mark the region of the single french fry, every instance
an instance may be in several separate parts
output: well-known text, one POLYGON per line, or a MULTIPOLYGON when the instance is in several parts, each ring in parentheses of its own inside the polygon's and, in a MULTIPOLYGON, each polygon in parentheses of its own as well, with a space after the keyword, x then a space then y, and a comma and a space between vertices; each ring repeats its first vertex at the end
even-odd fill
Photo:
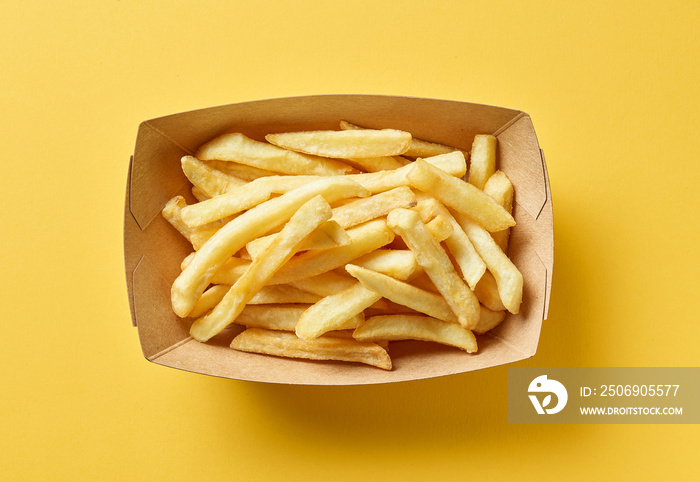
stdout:
POLYGON ((322 196, 318 195, 302 205, 285 226, 279 235, 260 257, 253 261, 246 272, 239 278, 213 310, 207 315, 196 320, 191 326, 190 335, 198 341, 204 342, 220 332, 236 318, 247 304, 283 264, 289 260, 304 240, 316 227, 330 218, 332 209, 322 196))
POLYGON ((317 180, 318 176, 271 176, 258 179, 201 202, 183 208, 182 218, 189 226, 194 227, 213 222, 241 212, 269 199, 273 193, 282 194, 298 188, 312 181, 317 180))
POLYGON ((262 177, 273 176, 279 176, 280 173, 230 161, 212 160, 204 160, 203 163, 212 167, 229 175, 231 175, 249 182, 262 177))
POLYGON ((191 191, 195 199, 199 202, 201 202, 211 198, 199 188, 198 187, 193 185, 191 191))
POLYGON ((284 284, 323 273, 339 267, 359 257, 384 246, 393 240, 394 234, 382 217, 347 230, 348 235, 352 238, 348 245, 321 250, 307 251, 296 256, 284 265, 269 282, 269 284, 284 284))
POLYGON ((476 286, 474 292, 482 305, 493 311, 503 311, 506 309, 501 299, 496 281, 491 272, 487 270, 482 277, 476 286))
POLYGON ((386 315, 372 317, 363 322, 353 333, 354 338, 361 341, 384 340, 418 340, 429 341, 459 348, 469 353, 476 353, 478 348, 476 340, 472 332, 457 324, 449 323, 423 315, 386 315))
POLYGON ((417 261, 423 268, 452 309, 461 325, 468 329, 476 325, 479 315, 479 306, 477 298, 457 273, 447 254, 421 221, 419 214, 414 211, 406 209, 397 209, 388 214, 387 220, 389 227, 401 237, 416 257, 417 261))
POLYGON ((491 135, 476 135, 473 142, 470 158, 469 177, 468 182, 479 189, 483 190, 486 183, 490 177, 494 174, 496 165, 496 153, 497 139, 491 135))
POLYGON ((353 159, 400 155, 408 149, 411 143, 411 137, 410 133, 393 129, 375 130, 359 130, 339 131, 327 130, 270 134, 266 135, 266 140, 272 144, 290 150, 312 155, 333 158, 353 159))
MULTIPOLYGON (((400 168, 389 171, 383 171, 371 173, 352 174, 347 176, 361 185, 374 194, 410 184, 409 180, 407 176, 411 169, 414 163, 412 163, 400 168)), ((447 154, 445 154, 424 159, 425 162, 431 164, 452 176, 460 178, 466 174, 466 160, 462 152, 457 151, 447 154)))
POLYGON ((345 269, 366 288, 379 294, 386 299, 443 321, 457 323, 457 318, 449 305, 442 296, 416 287, 380 273, 350 264, 345 269))
POLYGON ((490 232, 502 230, 515 224, 513 217, 501 206, 489 196, 482 191, 470 184, 454 177, 422 160, 418 159, 412 164, 407 176, 412 186, 432 195, 443 203, 464 214, 468 215, 480 225, 490 232))
POLYGON ((212 237, 217 231, 223 227, 223 224, 211 224, 193 228, 187 225, 182 218, 182 212, 187 206, 185 199, 181 196, 176 196, 167 202, 162 211, 163 217, 189 241, 195 250, 199 250, 206 241, 212 237))
MULTIPOLYGON (((508 177, 501 171, 497 171, 489 178, 484 187, 484 192, 493 198, 497 202, 504 207, 506 211, 512 214, 513 205, 514 189, 508 177)), ((508 245, 510 234, 510 227, 503 230, 491 233, 492 236, 501 249, 507 253, 508 245)))
MULTIPOLYGON (((333 247, 344 246, 348 245, 352 240, 345 230, 340 227, 335 221, 329 220, 324 223, 315 230, 304 242, 298 251, 305 251, 317 249, 325 249, 333 247)), ((250 241, 246 246, 247 251, 254 260, 275 238, 279 233, 270 234, 250 241)))
POLYGON ((236 324, 244 325, 250 327, 261 328, 269 330, 277 330, 293 332, 299 319, 302 314, 310 305, 303 304, 285 305, 272 305, 266 306, 248 304, 235 320, 236 324))
POLYGON ((310 174, 324 176, 347 174, 353 170, 350 166, 336 160, 310 156, 251 139, 240 133, 230 133, 218 137, 206 143, 197 150, 196 157, 203 160, 215 160, 232 161, 271 171, 287 174, 310 174))
POLYGON ((409 249, 402 250, 378 249, 352 261, 355 265, 390 276, 397 279, 404 280, 408 279, 412 277, 422 270, 413 253, 409 249))
MULTIPOLYGON (((296 326, 302 314, 307 310, 310 305, 306 304, 290 304, 268 305, 264 306, 260 305, 251 305, 249 304, 236 319, 234 323, 251 327, 294 332, 296 326)), ((346 322, 348 329, 356 328, 364 319, 363 313, 360 313, 354 317, 349 318, 346 322)))
POLYGON ((486 270, 486 265, 476 251, 472 243, 462 228, 449 211, 444 205, 431 196, 422 193, 418 197, 419 200, 416 209, 424 219, 427 214, 438 214, 446 218, 453 228, 450 236, 445 239, 445 244, 449 252, 454 258, 457 265, 460 269, 462 277, 467 283, 471 290, 473 291, 486 270))
POLYGON ((341 291, 348 288, 357 282, 353 278, 339 274, 334 271, 329 271, 318 275, 290 282, 289 285, 293 286, 299 289, 325 297, 331 295, 336 294, 341 291))
MULTIPOLYGON (((426 141, 412 137, 411 145, 404 155, 411 157, 426 157, 449 153, 459 149, 441 144, 426 141)), ((361 127, 344 121, 340 121, 340 126, 341 130, 355 130, 364 129, 361 127)))
POLYGON ((242 214, 229 222, 216 232, 197 252, 192 261, 174 281, 171 291, 171 299, 174 311, 179 316, 183 317, 187 316, 197 300, 208 284, 216 271, 232 256, 248 242, 285 223, 303 204, 317 195, 321 195, 329 202, 346 197, 368 195, 366 190, 344 176, 334 176, 320 179, 260 204, 242 214))
POLYGON ((500 297, 506 309, 513 314, 518 313, 522 299, 523 289, 523 276, 517 268, 496 243, 489 232, 484 229, 468 217, 455 211, 455 218, 462 227, 495 279, 500 297))
POLYGON ((205 291, 196 303, 190 314, 191 317, 198 317, 205 314, 216 306, 223 298, 230 288, 230 285, 213 285, 205 291))
POLYGON ((453 228, 449 221, 442 215, 438 215, 426 224, 425 225, 428 230, 435 239, 439 243, 446 240, 451 236, 453 232, 453 228))
POLYGON ((357 168, 362 171, 367 172, 374 172, 396 169, 406 164, 399 161, 394 157, 390 156, 383 156, 381 157, 362 158, 352 159, 345 159, 346 162, 352 166, 357 168))
POLYGON ((391 371, 391 360, 385 349, 375 343, 367 342, 359 342, 354 340, 328 336, 311 340, 305 340, 298 338, 295 334, 282 331, 274 331, 257 328, 249 328, 234 338, 231 344, 231 348, 241 351, 278 356, 319 360, 333 360, 363 363, 391 371))
POLYGON ((407 186, 403 186, 380 193, 337 207, 333 208, 333 215, 331 219, 339 224, 342 228, 348 228, 381 216, 386 216, 391 210, 402 207, 408 208, 414 206, 416 202, 416 197, 414 192, 407 186))
MULTIPOLYGON (((412 160, 402 156, 393 156, 393 157, 400 165, 401 166, 405 166, 410 164, 413 162, 412 160)), ((426 156, 426 158, 429 157, 436 157, 434 156, 426 156)))
POLYGON ((247 304, 252 305, 289 304, 299 303, 304 304, 311 304, 319 301, 322 297, 318 295, 304 291, 290 285, 271 285, 269 286, 263 286, 247 304))
POLYGON ((506 312, 502 310, 500 311, 493 311, 481 306, 480 317, 479 321, 476 326, 473 330, 475 333, 482 334, 487 332, 499 325, 505 318, 506 312))
POLYGON ((224 173, 204 164, 196 158, 192 156, 185 156, 181 158, 181 167, 183 172, 190 182, 208 196, 213 197, 226 192, 240 186, 244 185, 246 181, 224 173))
POLYGON ((329 331, 341 329, 346 327, 345 322, 358 314, 378 301, 382 296, 365 288, 359 282, 355 282, 350 287, 336 294, 325 297, 307 309, 302 315, 296 327, 296 333, 300 338, 308 340, 316 338, 329 331))
POLYGON ((409 281, 410 284, 423 290, 439 294, 439 290, 435 286, 429 276, 423 271, 412 278, 409 281))
POLYGON ((186 206, 182 211, 182 219, 190 227, 195 227, 210 223, 241 212, 250 208, 267 200, 271 197, 271 192, 262 190, 256 189, 253 183, 248 183, 229 192, 192 205, 186 206))
MULTIPOLYGON (((314 304, 323 297, 294 287, 290 285, 263 286, 247 304, 252 305, 293 304, 314 304)), ((190 317, 200 317, 216 306, 230 289, 231 285, 214 285, 209 288, 203 293, 190 314, 190 317)))

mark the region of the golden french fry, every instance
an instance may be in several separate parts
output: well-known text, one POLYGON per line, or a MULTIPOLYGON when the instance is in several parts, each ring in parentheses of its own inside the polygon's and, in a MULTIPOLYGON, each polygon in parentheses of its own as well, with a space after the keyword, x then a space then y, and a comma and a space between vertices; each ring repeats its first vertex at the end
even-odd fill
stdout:
POLYGON ((355 265, 390 276, 397 279, 405 280, 412 277, 422 270, 416 261, 414 254, 409 249, 403 250, 378 249, 352 261, 355 265))
POLYGON ((300 338, 308 340, 316 338, 329 331, 347 328, 346 322, 360 313, 365 309, 377 302, 382 296, 363 287, 359 282, 355 282, 350 287, 336 294, 325 297, 307 309, 302 315, 296 327, 296 333, 300 338))
MULTIPOLYGON (((310 305, 304 304, 283 304, 266 306, 258 305, 248 305, 235 320, 235 323, 251 327, 294 332, 296 326, 302 314, 307 310, 310 305)), ((364 315, 360 313, 346 322, 350 329, 357 327, 364 319, 364 315)))
POLYGON ((174 282, 171 291, 171 299, 175 313, 183 318, 188 314, 216 271, 232 256, 248 242, 284 223, 297 211, 300 206, 317 195, 322 195, 329 202, 346 197, 368 195, 366 190, 344 176, 334 176, 320 179, 260 204, 242 214, 229 222, 216 232, 197 252, 192 261, 174 282))
POLYGON ((409 280, 409 284, 410 284, 423 290, 439 294, 439 290, 435 286, 429 276, 423 271, 416 276, 409 280))
POLYGON ((384 340, 418 340, 429 341, 459 348, 469 353, 477 353, 477 342, 471 331, 453 323, 449 323, 423 315, 411 315, 400 314, 394 315, 375 316, 362 323, 353 333, 354 338, 361 341, 384 340))
POLYGON ((451 236, 453 232, 453 228, 449 221, 442 215, 438 215, 426 224, 425 225, 428 230, 435 239, 439 243, 446 240, 451 236))
POLYGON ((258 179, 201 202, 183 208, 182 218, 188 225, 194 227, 216 221, 241 212, 269 199, 273 193, 282 194, 298 188, 312 181, 317 180, 318 176, 271 176, 258 179))
POLYGON ((345 270, 353 276, 366 288, 397 304, 405 306, 443 321, 457 323, 457 317, 445 299, 439 295, 416 287, 383 274, 353 265, 347 265, 345 270))
POLYGON ((187 239, 189 240, 195 250, 200 249, 202 245, 220 229, 223 227, 223 224, 211 224, 193 228, 187 225, 182 218, 182 212, 187 206, 185 199, 181 196, 176 196, 170 200, 162 210, 162 214, 165 219, 187 239))
POLYGON ((244 180, 249 182, 262 177, 273 176, 279 176, 280 173, 230 161, 212 160, 204 160, 203 163, 227 174, 244 180))
MULTIPOLYGON (((503 206, 506 211, 512 214, 514 191, 512 184, 506 175, 502 171, 498 171, 489 178, 484 187, 484 192, 496 200, 499 204, 503 206)), ((505 228, 507 229, 491 233, 492 237, 505 253, 507 251, 510 234, 510 228, 505 228)))
POLYGON ((523 289, 523 279, 522 274, 496 243, 489 232, 484 229, 468 217, 455 211, 455 218, 462 227, 495 279, 500 297, 506 309, 513 314, 518 313, 522 299, 523 289))
MULTIPOLYGON (((449 153, 458 150, 456 148, 436 143, 426 141, 412 137, 411 145, 404 155, 411 157, 426 157, 449 153)), ((341 130, 358 130, 363 128, 345 121, 340 121, 340 126, 341 130)))
POLYGON ((462 277, 473 291, 486 270, 486 265, 478 254, 465 232, 446 207, 434 198, 421 193, 418 197, 419 200, 416 209, 424 219, 427 214, 440 215, 446 218, 453 228, 450 236, 444 240, 448 250, 454 258, 456 263, 460 269, 462 277))
POLYGON ((241 277, 248 268, 251 262, 250 260, 237 257, 231 257, 214 273, 210 281, 214 284, 218 284, 233 285, 237 279, 241 277))
POLYGON ((282 331, 274 331, 257 328, 249 328, 234 338, 231 344, 231 348, 241 351, 294 358, 302 358, 316 360, 334 360, 363 363, 391 371, 391 360, 385 349, 375 343, 367 342, 359 342, 355 340, 329 336, 310 340, 299 339, 295 334, 282 331))
POLYGON ((223 298, 230 288, 230 285, 213 285, 205 291, 196 303, 190 314, 191 317, 198 317, 205 314, 216 306, 223 298))
POLYGON ((345 246, 304 252, 293 258, 281 268, 277 274, 270 280, 268 284, 284 284, 323 273, 339 267, 359 257, 384 246, 393 240, 394 234, 383 218, 378 218, 346 231, 351 238, 351 242, 345 246))
POLYGON ((290 285, 272 285, 270 286, 263 286, 247 303, 251 305, 291 304, 299 303, 304 304, 310 304, 318 302, 322 297, 318 295, 299 289, 290 285))
POLYGON ((381 157, 362 158, 352 159, 345 159, 346 162, 352 166, 357 168, 362 171, 369 172, 375 172, 396 169, 406 164, 391 156, 383 156, 381 157))
POLYGON ((515 224, 513 217, 501 206, 489 196, 482 191, 472 185, 454 177, 422 160, 418 159, 413 163, 407 176, 412 186, 432 195, 445 204, 460 212, 469 216, 487 230, 492 232, 502 230, 515 224))
MULTIPOLYGON (((374 194, 410 184, 407 175, 411 170, 413 163, 390 171, 383 171, 372 173, 351 174, 346 177, 348 177, 364 187, 374 194)), ((466 160, 462 152, 458 151, 424 159, 424 161, 442 170, 452 176, 461 178, 466 172, 466 160)))
POLYGON ((389 227, 401 237, 414 254, 418 263, 423 268, 452 309, 461 325, 469 329, 477 324, 479 316, 479 304, 476 297, 456 272, 447 254, 421 221, 419 214, 414 211, 406 209, 397 209, 389 213, 387 220, 389 227))
POLYGON ((191 191, 195 199, 200 202, 206 200, 211 198, 199 188, 198 187, 193 185, 191 191))
POLYGON ((412 142, 410 133, 393 129, 375 130, 368 130, 335 131, 329 130, 268 134, 265 139, 272 144, 290 150, 323 157, 351 159, 370 158, 399 155, 406 151, 412 142))
POLYGON ((490 177, 494 174, 496 165, 496 151, 497 139, 491 135, 477 135, 474 139, 471 152, 469 174, 468 182, 479 189, 483 190, 486 183, 490 177))
POLYGON ((493 311, 481 306, 480 317, 479 321, 476 326, 473 330, 475 333, 482 334, 487 332, 494 328, 498 325, 505 319, 506 313, 505 311, 493 311))
MULTIPOLYGON (((314 304, 323 297, 294 287, 290 285, 263 286, 247 304, 252 305, 300 304, 314 304)), ((231 285, 214 285, 209 288, 203 293, 190 314, 190 317, 200 317, 216 306, 230 289, 231 285)))
MULTIPOLYGON (((324 223, 315 230, 304 242, 298 251, 305 251, 317 249, 325 249, 333 247, 348 245, 352 240, 345 230, 338 225, 335 221, 329 220, 324 223)), ((247 251, 254 260, 274 239, 280 233, 275 233, 270 235, 258 238, 249 242, 246 246, 247 251)))
POLYGON ((292 305, 274 305, 270 306, 256 305, 250 305, 246 306, 236 319, 234 323, 250 327, 261 328, 271 330, 294 331, 297 323, 302 314, 311 305, 297 304, 292 305))
POLYGON ((233 176, 228 175, 204 164, 193 156, 184 156, 181 160, 181 167, 185 175, 192 184, 200 189, 205 194, 210 197, 222 194, 237 187, 244 185, 246 181, 233 176))
MULTIPOLYGON (((202 342, 206 341, 221 331, 237 317, 246 305, 282 265, 290 259, 304 240, 316 227, 330 218, 332 209, 322 196, 318 195, 302 205, 285 226, 278 237, 274 240, 261 256, 252 262, 247 271, 234 284, 215 308, 207 315, 196 320, 191 326, 190 333, 193 338, 202 342)), ((192 263, 196 262, 196 257, 192 263)))
POLYGON ((287 174, 310 174, 323 176, 340 175, 350 173, 353 169, 340 161, 310 156, 251 139, 240 133, 230 133, 218 137, 206 143, 200 147, 196 154, 197 159, 232 161, 271 171, 287 174))
POLYGON ((377 194, 337 207, 333 208, 333 215, 331 219, 344 228, 348 228, 381 216, 386 216, 391 210, 402 207, 408 208, 414 206, 416 202, 416 197, 414 192, 407 186, 402 186, 377 194))
POLYGON ((493 311, 502 311, 506 309, 501 299, 496 281, 491 272, 487 270, 482 277, 476 286, 474 292, 482 305, 493 311))
POLYGON ((322 296, 327 296, 335 294, 357 283, 353 278, 339 274, 334 271, 330 271, 314 276, 294 281, 288 284, 302 290, 322 296))

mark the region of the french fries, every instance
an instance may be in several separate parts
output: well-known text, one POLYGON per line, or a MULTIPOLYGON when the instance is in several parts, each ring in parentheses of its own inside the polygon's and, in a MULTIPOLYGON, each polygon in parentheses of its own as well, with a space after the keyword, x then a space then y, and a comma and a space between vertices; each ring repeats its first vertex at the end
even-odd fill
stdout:
POLYGON ((245 306, 284 263, 288 261, 297 250, 306 237, 318 226, 330 218, 331 214, 331 209, 326 200, 319 195, 304 203, 285 226, 275 240, 268 246, 263 254, 253 261, 244 274, 236 282, 212 311, 207 315, 196 320, 191 327, 190 333, 193 338, 199 341, 206 341, 218 333, 235 319, 245 306))
POLYGON ((492 198, 479 189, 454 177, 422 160, 418 159, 412 166, 407 175, 410 185, 424 192, 428 192, 445 204, 470 217, 490 232, 498 231, 512 226, 516 223, 510 214, 492 198))
POLYGON ((512 212, 513 188, 505 174, 496 170, 495 137, 478 135, 472 147, 469 183, 461 179, 468 173, 464 150, 419 140, 406 131, 365 129, 342 122, 340 131, 312 131, 268 134, 264 143, 238 133, 224 134, 202 145, 195 156, 183 156, 181 165, 198 202, 189 205, 180 195, 167 202, 162 215, 192 244, 194 251, 181 262, 181 272, 172 285, 171 302, 177 316, 194 318, 189 334, 197 341, 206 342, 232 323, 247 327, 230 342, 233 350, 304 359, 357 362, 391 370, 392 364, 387 349, 389 341, 409 339, 432 341, 473 353, 479 351, 474 333, 485 334, 521 307, 523 277, 505 254, 509 230, 514 224, 512 212))
POLYGON ((426 291, 386 275, 351 264, 346 266, 346 270, 360 282, 367 289, 375 292, 396 303, 444 321, 457 323, 457 317, 443 297, 437 294, 426 291))
POLYGON ((417 261, 423 268, 457 316, 459 323, 464 327, 468 329, 476 325, 479 315, 479 306, 477 298, 457 273, 451 261, 443 249, 421 221, 419 214, 414 211, 405 209, 396 209, 389 214, 387 220, 389 227, 401 236, 416 257, 417 261))
POLYGON ((509 312, 517 314, 522 300, 523 286, 524 281, 521 273, 505 254, 487 231, 463 214, 455 212, 455 217, 464 230, 495 279, 502 302, 505 307, 509 312))
POLYGON ((452 215, 447 208, 434 198, 424 196, 420 196, 421 202, 418 203, 417 210, 424 218, 430 215, 438 215, 443 217, 448 220, 452 228, 451 234, 444 240, 449 252, 454 258, 457 265, 460 268, 462 277, 473 291, 486 270, 486 265, 476 251, 472 243, 462 228, 452 215))
POLYGON ((209 283, 215 271, 248 242, 286 222, 304 203, 318 195, 323 195, 328 202, 342 198, 366 195, 366 190, 346 177, 337 176, 320 179, 256 206, 237 217, 216 232, 197 252, 192 261, 174 282, 171 291, 171 299, 175 313, 182 317, 187 316, 201 294, 209 283))

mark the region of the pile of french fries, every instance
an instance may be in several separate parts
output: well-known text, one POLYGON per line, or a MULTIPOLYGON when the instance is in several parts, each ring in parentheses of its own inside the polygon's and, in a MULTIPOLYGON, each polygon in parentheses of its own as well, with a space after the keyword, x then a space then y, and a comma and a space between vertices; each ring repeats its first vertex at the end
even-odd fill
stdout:
POLYGON ((358 362, 390 370, 393 364, 388 352, 389 340, 423 340, 452 346, 472 354, 478 350, 474 333, 485 333, 503 321, 507 312, 518 313, 522 298, 523 276, 506 255, 510 228, 516 224, 512 216, 513 186, 503 172, 496 170, 496 137, 476 135, 470 152, 413 138, 410 133, 391 129, 365 129, 342 121, 338 130, 267 134, 265 143, 238 133, 224 134, 202 145, 195 155, 181 158, 182 170, 192 184, 192 193, 197 202, 189 205, 181 195, 170 200, 161 213, 192 245, 194 251, 184 259, 171 291, 172 307, 177 316, 194 318, 189 334, 198 342, 206 342, 233 323, 247 327, 232 340, 231 348, 247 352, 297 358, 358 362))

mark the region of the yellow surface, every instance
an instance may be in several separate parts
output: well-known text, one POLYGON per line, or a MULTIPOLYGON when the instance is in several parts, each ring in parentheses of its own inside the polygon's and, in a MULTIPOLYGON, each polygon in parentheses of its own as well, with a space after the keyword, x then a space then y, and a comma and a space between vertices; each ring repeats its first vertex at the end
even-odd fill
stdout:
POLYGON ((431 480, 678 479, 697 477, 698 426, 649 425, 513 426, 507 424, 507 368, 389 386, 330 388, 270 386, 211 378, 161 367, 144 360, 129 316, 122 260, 122 208, 127 166, 139 121, 185 110, 254 99, 320 93, 394 94, 470 101, 522 109, 531 115, 547 159, 554 200, 556 257, 552 303, 537 355, 519 366, 698 366, 699 219, 698 215, 700 101, 700 13, 696 2, 467 2, 461 1, 247 2, 67 1, 55 2, 4 2, 0 19, 0 137, 2 144, 2 336, 0 343, 0 479, 7 480, 431 480))

